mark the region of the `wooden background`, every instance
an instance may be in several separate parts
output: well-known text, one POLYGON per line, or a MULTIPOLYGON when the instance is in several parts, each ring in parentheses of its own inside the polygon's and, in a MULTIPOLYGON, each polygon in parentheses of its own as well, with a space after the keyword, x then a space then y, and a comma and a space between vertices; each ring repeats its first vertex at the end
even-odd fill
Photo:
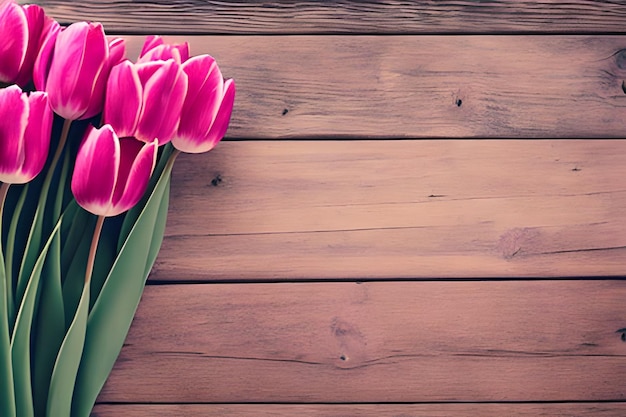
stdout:
POLYGON ((147 33, 167 34, 170 41, 189 40, 193 54, 209 53, 216 57, 224 74, 237 80, 238 93, 229 136, 211 154, 181 157, 176 165, 166 237, 126 344, 99 401, 94 416, 331 416, 626 416, 626 344, 619 331, 626 323, 626 170, 626 108, 626 1, 617 1, 307 1, 48 1, 40 2, 50 14, 66 24, 83 19, 103 22, 109 33, 128 35, 130 53, 136 55, 147 33))

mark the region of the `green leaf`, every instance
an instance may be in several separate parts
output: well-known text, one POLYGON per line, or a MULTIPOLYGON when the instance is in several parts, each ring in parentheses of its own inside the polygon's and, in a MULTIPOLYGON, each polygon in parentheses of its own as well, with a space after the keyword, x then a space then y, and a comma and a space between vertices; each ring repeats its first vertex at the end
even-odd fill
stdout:
POLYGON ((26 184, 21 190, 19 197, 16 203, 8 230, 7 241, 9 244, 7 244, 5 265, 6 275, 6 285, 9 331, 12 332, 16 314, 17 314, 14 297, 14 290, 15 282, 13 274, 13 267, 16 263, 15 256, 15 246, 17 241, 16 236, 19 221, 26 198, 28 192, 29 184, 26 184))
POLYGON ((90 285, 83 285, 83 291, 73 320, 64 339, 57 356, 49 387, 48 400, 46 410, 46 417, 70 417, 74 387, 82 353, 85 339, 86 330, 89 307, 89 294, 90 285))
MULTIPOLYGON (((34 406, 35 416, 43 415, 45 410, 51 377, 56 357, 66 332, 64 306, 61 278, 61 232, 68 229, 71 217, 63 216, 68 220, 61 222, 60 232, 56 234, 53 239, 44 264, 43 273, 45 278, 42 282, 34 326, 33 355, 32 365, 34 406)), ((64 196, 64 190, 69 168, 69 152, 65 152, 63 165, 55 193, 54 203, 51 209, 53 218, 59 218, 62 208, 64 196)), ((71 204, 70 212, 75 212, 76 204, 71 204)))
POLYGON ((16 415, 13 375, 13 369, 11 359, 10 339, 9 330, 7 308, 7 291, 5 267, 2 249, 2 245, 0 243, 0 415, 4 417, 15 417, 16 415))
POLYGON ((168 210, 169 206, 170 181, 168 179, 164 193, 164 197, 162 198, 154 228, 154 232, 153 237, 150 243, 150 247, 146 264, 146 268, 143 274, 147 277, 151 270, 158 255, 163 240, 166 224, 168 210))
POLYGON ((160 225, 166 213, 159 212, 165 207, 162 200, 169 198, 168 189, 172 165, 168 164, 163 170, 154 189, 126 239, 103 287, 89 315, 84 350, 75 386, 72 409, 72 417, 88 417, 122 347, 141 297, 146 279, 146 265, 156 249, 150 246, 153 239, 161 240, 163 236, 155 236, 155 228, 159 233, 162 229, 160 225))
MULTIPOLYGON (((143 208, 146 204, 147 200, 151 197, 150 193, 146 193, 137 205, 126 213, 121 229, 118 242, 118 252, 125 242, 131 230, 142 212, 143 208)), ((148 185, 148 190, 154 190, 158 181, 159 181, 170 157, 174 150, 172 144, 168 143, 163 148, 156 167, 148 185)), ((171 170, 171 167, 167 169, 171 170)))
MULTIPOLYGON (((80 242, 74 252, 74 256, 64 273, 65 279, 63 283, 63 297, 66 314, 65 321, 67 329, 73 319, 73 313, 76 309, 80 299, 87 265, 87 260, 92 237, 92 233, 87 233, 82 234, 80 242)), ((86 213, 89 218, 86 224, 87 230, 94 231, 96 217, 81 208, 77 214, 86 213)))
POLYGON ((61 218, 53 230, 52 233, 38 256, 27 284, 17 317, 13 335, 11 341, 11 353, 14 377, 17 416, 21 417, 33 417, 34 415, 31 381, 30 348, 31 331, 35 306, 43 264, 51 244, 59 230, 62 218, 61 218))

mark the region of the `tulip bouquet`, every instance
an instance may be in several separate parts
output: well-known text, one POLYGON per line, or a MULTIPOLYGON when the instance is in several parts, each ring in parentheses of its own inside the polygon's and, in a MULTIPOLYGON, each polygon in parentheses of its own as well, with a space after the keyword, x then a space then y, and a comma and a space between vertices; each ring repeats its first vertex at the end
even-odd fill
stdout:
POLYGON ((136 63, 125 59, 125 40, 106 37, 101 24, 80 22, 63 28, 36 5, 23 6, 0 0, 0 417, 88 417, 120 351, 162 241, 168 207, 170 178, 173 164, 179 152, 199 153, 211 150, 226 133, 234 103, 235 83, 224 79, 214 59, 207 55, 190 57, 188 44, 170 45, 157 36, 149 36, 136 63))

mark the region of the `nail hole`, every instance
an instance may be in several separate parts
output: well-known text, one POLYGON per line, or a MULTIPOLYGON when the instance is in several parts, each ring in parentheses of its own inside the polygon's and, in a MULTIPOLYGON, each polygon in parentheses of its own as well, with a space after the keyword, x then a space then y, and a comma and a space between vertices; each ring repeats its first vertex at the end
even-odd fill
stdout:
POLYGON ((457 99, 455 102, 455 104, 458 106, 456 107, 461 107, 462 105, 462 101, 461 99, 457 99))
MULTIPOLYGON (((347 357, 346 356, 342 354, 340 357, 340 360, 345 361, 347 360, 347 357)), ((624 336, 623 334, 622 336, 624 336)))
POLYGON ((582 170, 581 168, 575 167, 570 171, 577 172, 578 172, 582 170))
POLYGON ((286 115, 289 111, 286 107, 284 110, 283 108, 282 114, 283 116, 286 115))

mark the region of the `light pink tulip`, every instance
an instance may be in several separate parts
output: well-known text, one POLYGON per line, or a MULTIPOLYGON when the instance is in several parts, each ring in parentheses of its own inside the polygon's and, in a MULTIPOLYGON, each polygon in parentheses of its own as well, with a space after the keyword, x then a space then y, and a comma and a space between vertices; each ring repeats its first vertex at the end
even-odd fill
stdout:
POLYGON ((118 138, 111 125, 104 125, 100 130, 90 126, 80 147, 77 156, 71 184, 72 191, 78 204, 86 210, 96 215, 103 216, 115 216, 132 208, 143 196, 156 163, 158 145, 156 140, 151 143, 144 143, 132 138, 118 138))
POLYGON ((111 72, 108 82, 104 113, 104 123, 110 124, 120 137, 133 137, 145 142, 151 142, 156 138, 160 145, 169 142, 175 133, 179 123, 181 110, 187 89, 187 77, 176 60, 170 59, 166 61, 156 61, 137 64, 125 61, 114 67, 111 72))
POLYGON ((32 80, 34 63, 43 42, 50 32, 58 30, 58 23, 46 16, 42 8, 36 5, 19 6, 12 1, 0 2, 0 83, 11 84, 17 84, 22 87, 26 85, 32 80))
POLYGON ((230 79, 224 82, 221 72, 213 58, 207 55, 200 55, 190 59, 183 64, 183 69, 188 77, 189 86, 181 114, 181 118, 177 133, 172 139, 172 144, 180 151, 190 153, 202 153, 213 149, 224 136, 228 128, 233 107, 236 89, 234 80, 230 79))
POLYGON ((47 94, 40 92, 24 93, 16 84, 0 90, 0 182, 12 184, 22 184, 30 181, 41 172, 48 155, 53 115, 49 107, 47 94))
POLYGON ((174 59, 179 63, 187 61, 190 55, 189 44, 185 42, 181 44, 166 44, 160 36, 156 35, 151 35, 147 37, 137 62, 142 63, 152 61, 174 59))
POLYGON ((63 118, 70 120, 86 119, 94 116, 102 111, 104 103, 105 87, 111 68, 123 59, 125 52, 124 40, 118 39, 107 40, 101 24, 97 23, 78 22, 73 24, 56 34, 48 37, 45 41, 35 65, 34 76, 35 85, 39 90, 48 92, 52 109, 63 118))

